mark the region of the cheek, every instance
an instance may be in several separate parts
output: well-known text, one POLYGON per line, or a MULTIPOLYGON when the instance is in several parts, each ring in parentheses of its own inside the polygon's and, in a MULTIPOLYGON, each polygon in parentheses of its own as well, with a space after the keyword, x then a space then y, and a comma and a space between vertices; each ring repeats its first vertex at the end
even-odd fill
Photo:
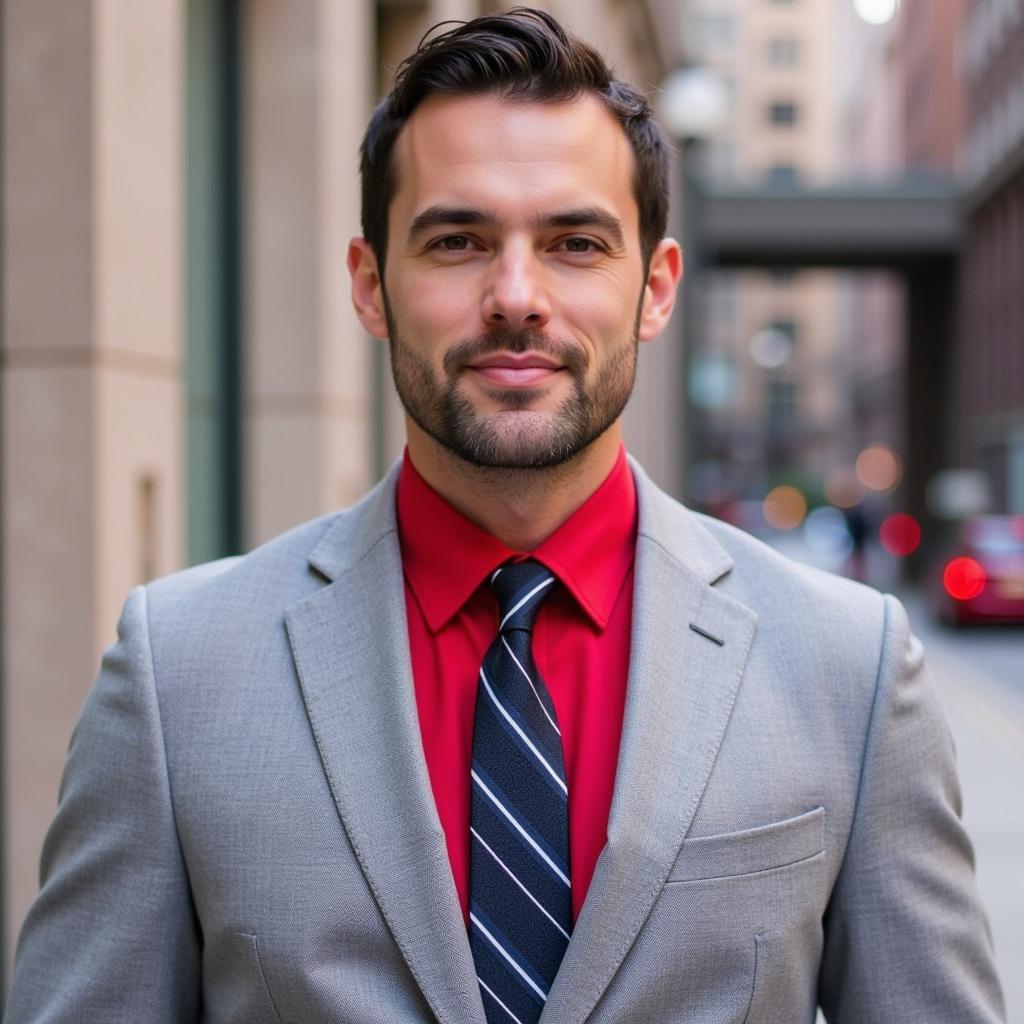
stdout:
POLYGON ((395 310, 399 324, 405 332, 415 331, 418 337, 426 341, 435 340, 440 343, 448 343, 470 336, 479 330, 479 305, 473 302, 473 290, 464 281, 459 287, 452 287, 450 282, 428 276, 413 283, 401 293, 401 312, 395 310))
POLYGON ((591 346, 599 349, 608 343, 620 344, 626 334, 631 334, 635 317, 635 305, 639 298, 626 296, 616 285, 602 282, 603 287, 589 288, 578 288, 568 291, 560 306, 561 312, 572 333, 591 340, 591 346))

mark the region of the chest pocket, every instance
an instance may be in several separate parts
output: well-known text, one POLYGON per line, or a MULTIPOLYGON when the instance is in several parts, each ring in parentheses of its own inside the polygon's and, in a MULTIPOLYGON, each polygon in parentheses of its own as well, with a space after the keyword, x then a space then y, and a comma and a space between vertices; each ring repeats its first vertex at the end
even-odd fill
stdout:
POLYGON ((704 837, 689 838, 683 841, 677 859, 670 872, 666 884, 682 883, 751 874, 790 866, 815 857, 824 852, 825 808, 818 807, 798 816, 750 829, 704 837))

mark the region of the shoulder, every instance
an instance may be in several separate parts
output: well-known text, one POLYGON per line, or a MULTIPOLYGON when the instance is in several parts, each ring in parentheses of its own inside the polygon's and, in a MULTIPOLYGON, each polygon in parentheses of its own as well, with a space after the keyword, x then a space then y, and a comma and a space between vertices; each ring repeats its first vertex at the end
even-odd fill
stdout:
POLYGON ((906 622, 897 602, 862 584, 793 561, 762 541, 726 523, 688 509, 653 485, 635 463, 640 511, 640 536, 658 546, 683 572, 697 576, 716 593, 752 612, 757 619, 751 655, 763 664, 786 665, 797 675, 803 670, 858 680, 858 686, 873 688, 887 634, 894 622, 906 622))
POLYGON ((819 623, 828 621, 845 622, 884 615, 883 595, 873 588, 844 577, 798 562, 782 554, 763 541, 731 525, 697 513, 691 513, 716 542, 727 552, 733 564, 728 576, 722 581, 723 589, 756 608, 762 614, 809 618, 819 623))
POLYGON ((301 524, 243 555, 232 556, 190 567, 151 581, 145 587, 147 606, 152 617, 164 617, 177 614, 189 617, 206 615, 218 608, 230 608, 237 613, 250 606, 279 605, 301 597, 310 574, 309 556, 319 542, 343 513, 336 513, 301 524))
POLYGON ((394 473, 390 474, 354 506, 300 524, 248 553, 194 566, 155 580, 145 585, 144 595, 153 642, 190 636, 192 642, 205 634, 238 636, 241 631, 261 629, 274 622, 281 622, 285 611, 353 567, 372 546, 390 537, 397 543, 394 519, 394 473))

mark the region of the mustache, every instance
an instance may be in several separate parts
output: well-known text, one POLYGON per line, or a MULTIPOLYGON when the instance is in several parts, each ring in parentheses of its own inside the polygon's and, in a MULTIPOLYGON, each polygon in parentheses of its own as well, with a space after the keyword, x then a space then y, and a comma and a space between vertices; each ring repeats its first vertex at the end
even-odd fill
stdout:
POLYGON ((514 331, 507 328, 498 327, 479 337, 463 340, 453 345, 444 356, 443 367, 447 376, 454 377, 458 371, 476 359, 498 352, 518 354, 532 351, 549 356, 563 365, 575 376, 582 375, 586 369, 587 359, 586 353, 580 346, 548 336, 533 329, 514 331))

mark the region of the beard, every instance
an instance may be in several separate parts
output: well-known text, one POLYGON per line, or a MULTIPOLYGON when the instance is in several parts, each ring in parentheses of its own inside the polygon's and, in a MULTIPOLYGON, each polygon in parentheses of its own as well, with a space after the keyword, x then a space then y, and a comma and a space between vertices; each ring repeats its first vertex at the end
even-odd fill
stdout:
POLYGON ((478 337, 457 342, 444 356, 442 379, 438 379, 430 363, 404 339, 385 297, 393 380, 405 411, 419 427, 445 449, 473 467, 506 470, 547 469, 568 463, 598 439, 620 416, 630 396, 635 379, 638 344, 638 316, 632 336, 607 355, 589 387, 586 380, 587 356, 578 345, 549 337, 536 330, 513 331, 499 326, 478 337), (538 412, 529 407, 544 394, 544 389, 488 389, 488 396, 501 407, 498 412, 480 413, 461 390, 461 372, 474 361, 496 352, 524 353, 531 350, 556 359, 573 381, 570 392, 554 412, 538 412))

